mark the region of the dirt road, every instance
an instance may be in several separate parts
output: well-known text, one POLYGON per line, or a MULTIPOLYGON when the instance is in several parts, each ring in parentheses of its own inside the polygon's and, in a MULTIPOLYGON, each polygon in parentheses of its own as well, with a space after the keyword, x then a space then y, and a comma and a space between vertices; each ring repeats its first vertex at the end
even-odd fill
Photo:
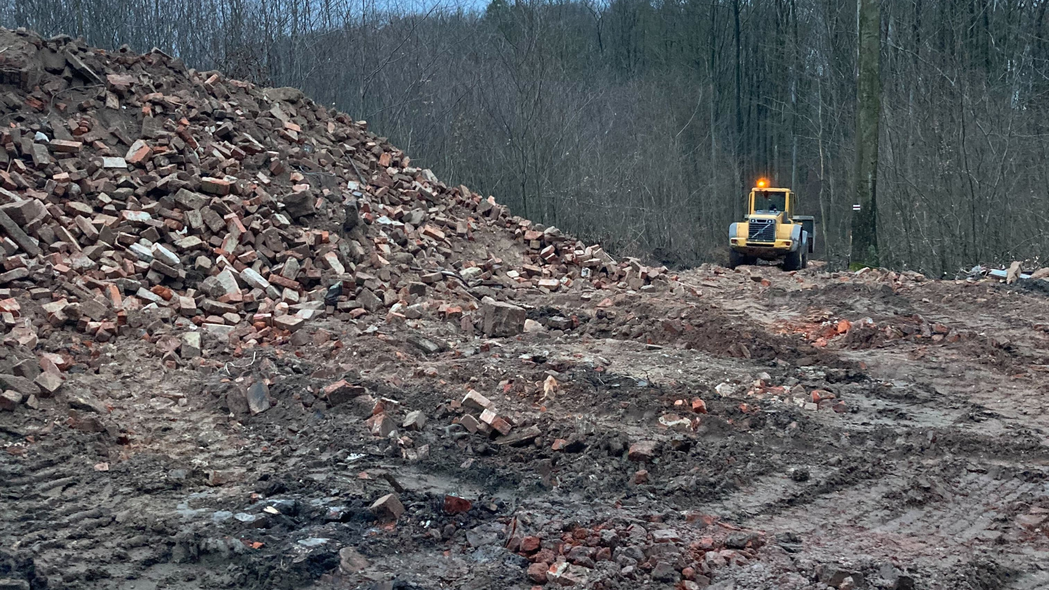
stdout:
POLYGON ((463 333, 455 322, 425 321, 410 325, 322 320, 315 326, 331 335, 301 348, 260 347, 215 368, 166 369, 145 345, 129 340, 82 350, 83 368, 65 384, 66 396, 0 416, 0 588, 530 588, 537 585, 589 588, 1041 588, 1049 586, 1049 462, 1046 371, 1049 367, 1049 300, 1043 294, 991 283, 936 282, 871 270, 860 275, 705 267, 681 273, 679 289, 529 295, 529 317, 547 328, 518 337, 488 340, 463 333), (461 401, 471 389, 490 399, 525 437, 515 441, 468 432, 461 401), (340 378, 363 386, 394 420, 394 436, 378 436, 360 400, 327 408, 313 400, 340 378), (265 383, 272 407, 249 417, 229 407, 227 394, 265 383), (404 507, 398 519, 373 503, 392 492, 404 507), (429 354, 412 342, 421 333, 442 351, 429 354), (416 409, 427 419, 420 430, 402 423, 416 409))

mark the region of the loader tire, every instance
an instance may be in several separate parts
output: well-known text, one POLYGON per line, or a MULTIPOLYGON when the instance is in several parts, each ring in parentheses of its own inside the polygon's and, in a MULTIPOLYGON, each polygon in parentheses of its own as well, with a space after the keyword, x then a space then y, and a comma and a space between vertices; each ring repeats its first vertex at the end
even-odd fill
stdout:
POLYGON ((783 267, 784 271, 795 271, 804 268, 805 263, 804 254, 801 248, 798 249, 792 252, 788 252, 784 260, 783 267))
POLYGON ((729 256, 729 268, 734 269, 742 265, 750 265, 755 263, 753 257, 747 256, 733 249, 730 249, 729 256))

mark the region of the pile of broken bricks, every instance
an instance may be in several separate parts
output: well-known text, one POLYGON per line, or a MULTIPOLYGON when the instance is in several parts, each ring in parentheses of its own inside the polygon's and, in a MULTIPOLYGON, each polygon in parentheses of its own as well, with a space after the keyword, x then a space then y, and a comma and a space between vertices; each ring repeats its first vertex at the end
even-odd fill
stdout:
MULTIPOLYGON (((323 387, 318 396, 331 407, 342 407, 365 419, 365 426, 372 435, 383 438, 398 437, 398 428, 405 431, 420 431, 428 424, 425 414, 419 410, 406 411, 402 420, 395 420, 394 415, 400 411, 400 404, 393 399, 373 397, 365 387, 340 380, 323 387)), ((510 418, 500 414, 491 400, 474 390, 469 390, 461 402, 453 402, 450 408, 463 414, 453 419, 452 423, 460 425, 469 433, 494 437, 495 444, 518 445, 531 443, 541 433, 536 426, 516 429, 510 418)), ((426 448, 417 450, 425 455, 426 448)))
POLYGON ((528 444, 534 441, 541 433, 537 426, 532 426, 516 430, 510 419, 500 415, 494 403, 485 396, 474 390, 469 390, 457 407, 465 413, 454 421, 470 433, 495 437, 495 444, 516 446, 528 444))
POLYGON ((513 336, 523 331, 524 313, 511 303, 522 289, 546 293, 590 287, 648 289, 668 280, 665 269, 646 268, 635 260, 616 262, 598 247, 585 245, 557 231, 510 215, 507 208, 464 187, 447 187, 428 170, 413 167, 407 155, 368 131, 366 124, 325 108, 292 88, 265 89, 211 72, 195 72, 159 50, 143 55, 94 49, 67 38, 44 39, 19 31, 19 41, 0 57, 6 72, 0 120, 0 316, 4 343, 33 349, 56 329, 75 328, 92 341, 105 342, 124 334, 151 338, 171 366, 200 356, 204 348, 287 342, 309 320, 327 315, 353 321, 369 314, 380 321, 432 319, 471 321, 489 337, 513 336), (481 232, 513 234, 520 249, 477 261, 460 258, 461 245, 481 232))

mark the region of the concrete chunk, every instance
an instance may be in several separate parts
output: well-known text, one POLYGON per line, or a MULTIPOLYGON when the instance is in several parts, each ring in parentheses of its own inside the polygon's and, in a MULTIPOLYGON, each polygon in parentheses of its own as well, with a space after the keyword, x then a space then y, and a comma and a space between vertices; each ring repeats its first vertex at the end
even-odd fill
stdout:
POLYGON ((26 378, 13 375, 4 374, 0 374, 0 389, 16 391, 26 396, 31 395, 41 395, 40 388, 32 381, 26 378))
POLYGON ((228 267, 214 277, 216 287, 211 294, 217 298, 226 295, 230 295, 241 292, 235 276, 228 267))
POLYGON ((69 406, 73 409, 88 412, 92 412, 101 415, 106 415, 109 411, 107 407, 98 400, 89 394, 82 392, 67 393, 67 399, 69 406))
POLYGON ((182 342, 180 348, 180 355, 182 359, 187 360, 198 358, 201 354, 201 336, 200 332, 187 332, 182 335, 182 342))
POLYGON ((14 411, 22 402, 25 397, 22 393, 11 390, 6 390, 0 393, 0 411, 14 411))
POLYGON ((402 424, 403 428, 411 430, 422 430, 426 423, 426 418, 422 411, 418 410, 415 410, 408 413, 402 424))
POLYGON ((0 210, 0 227, 23 251, 32 256, 39 256, 41 252, 37 245, 22 229, 17 223, 2 210, 0 210))
POLYGON ((363 307, 369 311, 373 312, 382 308, 383 302, 370 290, 365 288, 361 290, 356 299, 363 307))
POLYGON ((35 378, 34 383, 40 387, 47 395, 54 395, 61 388, 63 381, 60 375, 50 372, 42 372, 35 378))
POLYGON ((381 518, 390 518, 394 520, 398 519, 406 510, 396 494, 389 494, 380 498, 373 503, 370 509, 375 515, 381 518))
POLYGON ((270 283, 256 271, 249 267, 247 267, 239 273, 240 279, 250 286, 264 290, 267 290, 271 288, 270 283))
POLYGON ((246 393, 249 409, 252 415, 258 414, 270 409, 271 405, 269 394, 268 385, 264 382, 259 381, 253 384, 248 388, 246 393))
POLYGON ((176 203, 182 208, 186 210, 199 210, 207 204, 208 198, 198 193, 182 188, 175 194, 174 199, 176 203))
POLYGON ((497 301, 486 297, 482 304, 483 308, 483 331, 486 336, 495 338, 502 337, 510 337, 523 333, 526 316, 526 311, 522 308, 512 304, 497 301))
POLYGON ((147 263, 151 263, 154 257, 151 249, 143 244, 135 243, 127 249, 140 260, 147 263))
POLYGON ((305 322, 304 318, 294 315, 283 315, 273 319, 273 322, 276 327, 290 332, 294 332, 301 328, 305 322))
POLYGON ((154 244, 152 248, 152 254, 155 258, 168 265, 174 267, 180 266, 181 262, 180 258, 163 245, 159 244, 154 244))

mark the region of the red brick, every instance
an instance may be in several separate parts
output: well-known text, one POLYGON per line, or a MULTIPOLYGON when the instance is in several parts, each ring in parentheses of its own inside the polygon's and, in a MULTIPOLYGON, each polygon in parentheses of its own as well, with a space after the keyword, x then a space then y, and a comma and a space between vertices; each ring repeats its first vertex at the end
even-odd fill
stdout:
POLYGON ((653 441, 641 441, 631 445, 628 452, 628 458, 633 461, 641 462, 650 460, 654 457, 657 443, 653 441))
POLYGON ((520 550, 525 553, 532 553, 539 550, 541 545, 541 539, 536 536, 527 536, 522 539, 520 550))
POLYGON ((811 393, 811 399, 813 403, 818 403, 823 400, 833 400, 835 397, 835 395, 827 391, 823 390, 813 390, 811 393))
POLYGON ((80 142, 55 139, 50 142, 49 145, 52 150, 56 152, 67 153, 78 153, 81 149, 84 143, 80 142))
POLYGON ((394 422, 384 413, 379 413, 366 420, 365 424, 373 435, 385 438, 391 434, 396 427, 394 422))
POLYGON ((344 380, 340 380, 321 389, 323 396, 331 405, 336 405, 347 402, 355 397, 366 394, 366 389, 360 386, 353 385, 344 380))
POLYGON ((435 227, 428 225, 423 229, 423 235, 427 236, 436 240, 441 241, 445 239, 445 235, 442 231, 435 227))
POLYGON ((456 496, 446 495, 444 501, 444 511, 449 514, 458 514, 467 512, 472 508, 472 503, 468 500, 456 496))
POLYGON ((463 316, 463 310, 461 306, 455 306, 447 304, 443 304, 438 308, 438 313, 442 316, 446 318, 455 318, 463 316))
POLYGON ((539 584, 545 584, 547 581, 547 574, 548 564, 543 562, 538 563, 533 563, 528 567, 527 572, 528 579, 533 582, 539 584))
POLYGON ((277 273, 269 273, 266 278, 271 283, 286 288, 297 290, 299 289, 300 285, 297 281, 283 277, 277 273))
POLYGON ((553 549, 547 548, 543 548, 529 558, 534 562, 539 563, 541 562, 550 563, 556 559, 557 555, 553 549))
POLYGON ((476 433, 480 430, 481 424, 474 416, 470 415, 465 415, 459 419, 459 424, 463 426, 468 432, 472 433, 476 433))
POLYGON ((11 313, 14 317, 18 317, 21 309, 20 304, 13 298, 8 298, 6 299, 0 300, 0 313, 11 313))
POLYGON ((137 147, 134 151, 130 151, 125 159, 128 164, 137 165, 142 163, 149 159, 152 155, 152 149, 143 143, 137 147))
POLYGON ((707 414, 707 409, 704 400, 697 398, 693 399, 691 404, 693 412, 701 414, 707 414))
POLYGON ((231 183, 227 180, 210 177, 205 177, 201 179, 201 190, 207 193, 219 195, 229 195, 231 188, 231 183))
POLYGON ((60 354, 43 352, 38 354, 41 361, 41 366, 42 370, 47 370, 47 368, 44 364, 44 360, 52 364, 58 369, 62 371, 67 370, 73 366, 72 359, 60 354))
POLYGON ((151 288, 151 292, 157 295, 166 301, 170 301, 174 295, 173 291, 169 288, 161 285, 157 285, 151 288))
POLYGON ((491 421, 490 426, 499 433, 504 436, 508 435, 512 429, 512 427, 506 420, 501 417, 497 417, 491 421))

